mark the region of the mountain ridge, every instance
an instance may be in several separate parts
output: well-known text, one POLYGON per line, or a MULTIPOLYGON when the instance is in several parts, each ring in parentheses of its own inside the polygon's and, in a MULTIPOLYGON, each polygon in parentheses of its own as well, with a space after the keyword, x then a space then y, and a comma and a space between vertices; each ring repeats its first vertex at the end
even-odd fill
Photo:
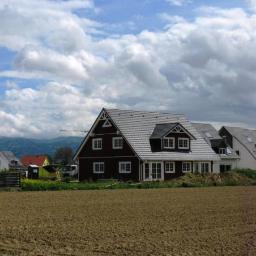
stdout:
POLYGON ((74 153, 76 151, 83 139, 83 137, 73 136, 65 136, 48 139, 36 139, 32 138, 14 137, 8 137, 0 136, 0 151, 11 151, 19 158, 25 155, 32 155, 45 154, 53 156, 56 150, 61 147, 71 147, 74 153))

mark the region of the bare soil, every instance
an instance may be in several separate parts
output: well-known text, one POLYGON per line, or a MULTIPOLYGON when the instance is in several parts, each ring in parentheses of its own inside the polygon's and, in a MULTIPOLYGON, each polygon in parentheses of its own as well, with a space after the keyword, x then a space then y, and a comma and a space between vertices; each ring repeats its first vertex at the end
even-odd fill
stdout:
POLYGON ((256 187, 219 187, 215 188, 155 189, 149 190, 77 191, 43 192, 0 192, 0 255, 127 255, 180 255, 184 256, 233 255, 256 255, 256 187))

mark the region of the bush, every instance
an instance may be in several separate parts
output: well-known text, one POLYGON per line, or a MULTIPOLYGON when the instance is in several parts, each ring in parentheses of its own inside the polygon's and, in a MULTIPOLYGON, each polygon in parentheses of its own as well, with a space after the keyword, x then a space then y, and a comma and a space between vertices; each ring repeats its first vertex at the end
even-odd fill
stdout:
POLYGON ((178 178, 172 180, 166 181, 158 181, 135 183, 131 181, 127 182, 119 182, 116 180, 103 180, 95 182, 73 182, 68 179, 64 180, 65 182, 60 181, 40 180, 32 180, 26 179, 22 180, 22 190, 27 191, 54 190, 88 190, 111 189, 128 189, 133 188, 142 189, 163 188, 186 187, 197 187, 220 186, 237 186, 256 185, 256 171, 252 170, 237 170, 219 174, 198 174, 188 173, 178 178))
POLYGON ((235 171, 235 172, 243 176, 245 176, 251 179, 256 180, 256 170, 248 169, 238 169, 233 171, 235 171))

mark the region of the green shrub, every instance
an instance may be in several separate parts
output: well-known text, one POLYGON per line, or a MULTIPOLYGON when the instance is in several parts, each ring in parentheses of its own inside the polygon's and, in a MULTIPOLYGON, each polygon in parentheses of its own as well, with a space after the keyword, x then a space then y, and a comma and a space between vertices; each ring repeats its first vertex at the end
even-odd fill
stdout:
POLYGON ((84 182, 74 182, 67 179, 66 182, 59 181, 43 180, 33 180, 25 179, 21 181, 22 190, 27 191, 54 190, 88 190, 111 189, 130 189, 134 188, 141 189, 164 188, 185 187, 197 187, 220 186, 236 186, 238 185, 243 186, 252 185, 256 185, 256 171, 252 170, 237 170, 219 174, 198 174, 188 173, 178 178, 172 180, 166 181, 158 181, 135 183, 131 181, 127 182, 119 182, 116 180, 107 180, 84 182))

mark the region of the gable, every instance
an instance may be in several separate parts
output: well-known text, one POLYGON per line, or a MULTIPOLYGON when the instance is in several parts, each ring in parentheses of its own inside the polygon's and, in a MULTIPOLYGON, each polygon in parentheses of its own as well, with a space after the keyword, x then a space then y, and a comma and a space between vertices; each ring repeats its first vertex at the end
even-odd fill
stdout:
POLYGON ((82 156, 82 157, 86 155, 97 155, 97 156, 110 154, 109 155, 113 154, 112 149, 112 138, 115 137, 122 137, 123 139, 123 143, 124 147, 122 152, 118 151, 114 151, 114 154, 118 153, 128 155, 134 155, 138 157, 138 156, 125 137, 114 122, 105 109, 102 109, 102 110, 84 139, 77 151, 73 159, 75 159, 82 156), (109 151, 104 150, 100 150, 96 152, 91 150, 92 148, 92 139, 95 138, 103 138, 106 144, 106 149, 109 151))
POLYGON ((164 123, 162 124, 156 124, 152 134, 151 133, 150 139, 160 139, 163 137, 169 137, 174 134, 184 135, 181 137, 188 137, 191 139, 197 139, 192 134, 179 123, 164 123))

